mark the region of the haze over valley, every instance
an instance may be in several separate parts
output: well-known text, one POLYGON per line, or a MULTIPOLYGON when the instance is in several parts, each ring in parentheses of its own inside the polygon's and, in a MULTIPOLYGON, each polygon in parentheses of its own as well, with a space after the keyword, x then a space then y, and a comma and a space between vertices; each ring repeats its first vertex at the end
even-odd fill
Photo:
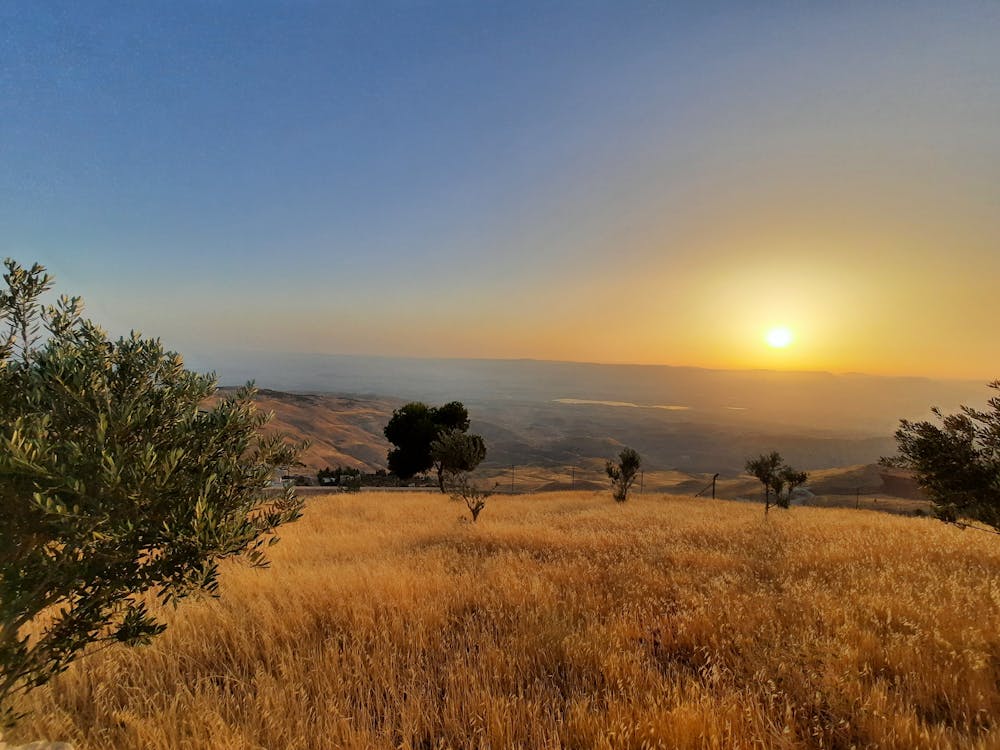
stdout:
POLYGON ((341 462, 373 469, 384 467, 387 444, 381 432, 393 409, 412 399, 436 404, 458 399, 469 407, 474 431, 488 439, 487 465, 568 466, 586 459, 605 459, 626 444, 638 449, 651 469, 734 474, 741 472, 747 456, 763 446, 780 451, 803 468, 814 469, 872 463, 895 451, 892 435, 900 420, 929 417, 931 405, 952 411, 959 404, 979 404, 987 394, 983 383, 811 372, 735 371, 644 365, 611 365, 523 360, 461 360, 256 353, 231 354, 195 358, 189 365, 216 372, 224 384, 233 385, 253 378, 261 388, 320 396, 300 398, 268 393, 264 405, 278 414, 276 425, 314 441, 307 463, 316 469, 341 462))

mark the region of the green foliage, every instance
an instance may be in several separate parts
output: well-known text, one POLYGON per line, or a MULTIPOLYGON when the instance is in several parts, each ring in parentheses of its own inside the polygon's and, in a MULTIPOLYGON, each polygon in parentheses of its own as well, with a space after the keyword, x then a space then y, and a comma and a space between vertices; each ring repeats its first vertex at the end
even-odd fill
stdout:
POLYGON ((425 404, 413 401, 394 411, 392 416, 384 429, 384 435, 394 447, 387 454, 388 469, 402 479, 407 479, 419 473, 429 470, 432 465, 430 446, 438 434, 438 427, 435 422, 433 410, 425 404))
POLYGON ((456 472, 448 479, 448 488, 451 498, 456 501, 463 501, 470 512, 472 523, 476 522, 480 513, 484 509, 487 499, 493 494, 493 490, 482 488, 473 482, 467 472, 456 472))
POLYGON ((637 477, 641 467, 641 457, 634 449, 626 447, 620 452, 618 461, 607 460, 606 471, 611 481, 612 493, 616 502, 626 502, 629 492, 637 477))
POLYGON ((776 504, 784 508, 789 508, 792 492, 807 481, 809 475, 805 472, 798 471, 785 464, 781 454, 775 451, 768 454, 762 454, 756 458, 747 460, 745 467, 746 472, 758 479, 762 484, 765 496, 765 515, 769 512, 771 496, 773 491, 776 504))
POLYGON ((439 473, 446 475, 454 475, 464 472, 472 472, 486 457, 486 447, 483 438, 478 435, 465 433, 456 428, 444 430, 431 445, 431 454, 434 465, 439 468, 439 473))
POLYGON ((786 489, 787 487, 787 494, 782 496, 781 492, 776 489, 777 502, 781 507, 788 508, 790 504, 791 497, 796 489, 808 481, 808 473, 803 471, 798 471, 789 466, 785 465, 779 470, 779 478, 786 489))
POLYGON ((265 499, 261 493, 277 467, 294 463, 296 451, 279 437, 261 437, 260 430, 269 417, 256 411, 250 386, 206 409, 206 400, 215 393, 215 378, 186 371, 180 356, 137 334, 111 342, 102 329, 82 318, 80 299, 63 297, 52 307, 40 304, 52 281, 39 264, 27 270, 8 258, 0 300, 0 320, 8 329, 0 344, 0 614, 0 704, 12 720, 11 703, 17 694, 47 682, 94 643, 144 644, 166 627, 146 609, 147 594, 172 604, 197 591, 216 593, 219 560, 238 556, 254 566, 266 565, 265 548, 276 541, 275 529, 299 516, 301 503, 289 489, 280 497, 265 499), (36 635, 26 635, 27 625, 35 625, 36 635))
MULTIPOLYGON (((983 523, 1000 532, 1000 397, 993 396, 988 402, 988 410, 981 411, 965 406, 956 414, 944 415, 937 409, 932 410, 941 423, 902 421, 895 435, 899 452, 897 457, 882 460, 885 464, 914 470, 918 482, 933 502, 935 515, 946 522, 959 523, 966 519, 983 523)), ((995 390, 1000 390, 1000 380, 988 385, 995 390)))
MULTIPOLYGON (((439 407, 430 407, 420 402, 412 402, 395 411, 384 429, 385 436, 395 447, 389 451, 387 458, 389 470, 402 479, 408 479, 416 474, 436 468, 440 491, 445 493, 445 474, 451 471, 463 471, 459 464, 451 462, 452 456, 443 450, 435 457, 433 444, 446 433, 466 433, 470 425, 467 409, 461 402, 454 401, 439 407)), ((478 439, 476 450, 480 447, 485 457, 485 444, 480 436, 469 436, 478 439)), ((463 448, 465 458, 471 458, 474 454, 467 448, 463 448)))
POLYGON ((439 430, 457 430, 461 432, 467 432, 470 426, 470 420, 467 409, 461 402, 453 401, 442 406, 431 410, 434 423, 438 426, 439 430))

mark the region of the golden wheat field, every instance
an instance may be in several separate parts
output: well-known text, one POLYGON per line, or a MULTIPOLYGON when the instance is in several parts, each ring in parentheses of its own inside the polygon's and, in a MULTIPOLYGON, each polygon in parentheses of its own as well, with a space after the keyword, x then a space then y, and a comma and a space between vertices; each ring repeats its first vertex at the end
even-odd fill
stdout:
POLYGON ((922 519, 838 509, 774 510, 765 521, 760 505, 644 494, 617 506, 605 492, 491 498, 477 525, 461 520, 465 508, 437 494, 365 494, 310 498, 304 518, 285 530, 269 571, 227 566, 220 599, 189 602, 169 614, 170 630, 148 648, 112 649, 88 657, 25 702, 32 713, 7 740, 62 739, 86 748, 792 748, 1000 748, 1000 539, 922 519))

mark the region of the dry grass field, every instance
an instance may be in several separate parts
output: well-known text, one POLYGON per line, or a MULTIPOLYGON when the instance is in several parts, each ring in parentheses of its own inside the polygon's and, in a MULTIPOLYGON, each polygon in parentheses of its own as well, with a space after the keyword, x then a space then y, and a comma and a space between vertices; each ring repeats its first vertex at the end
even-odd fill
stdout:
POLYGON ((367 494, 310 498, 304 519, 286 530, 269 571, 227 567, 220 599, 191 602, 169 615, 169 632, 145 649, 111 649, 87 658, 28 700, 33 713, 8 740, 63 739, 87 748, 632 748, 1000 748, 1000 538, 923 519, 841 509, 774 510, 765 522, 759 505, 646 494, 618 507, 605 492, 492 498, 476 526, 460 520, 464 508, 437 494, 367 494))

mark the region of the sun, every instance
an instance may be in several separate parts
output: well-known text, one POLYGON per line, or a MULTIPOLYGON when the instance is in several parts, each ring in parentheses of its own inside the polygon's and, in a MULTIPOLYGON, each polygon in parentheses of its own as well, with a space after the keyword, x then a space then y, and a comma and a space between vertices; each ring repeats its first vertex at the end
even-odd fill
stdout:
POLYGON ((781 326, 770 329, 767 333, 765 339, 768 345, 774 348, 786 348, 793 342, 794 337, 791 331, 786 327, 781 326))

